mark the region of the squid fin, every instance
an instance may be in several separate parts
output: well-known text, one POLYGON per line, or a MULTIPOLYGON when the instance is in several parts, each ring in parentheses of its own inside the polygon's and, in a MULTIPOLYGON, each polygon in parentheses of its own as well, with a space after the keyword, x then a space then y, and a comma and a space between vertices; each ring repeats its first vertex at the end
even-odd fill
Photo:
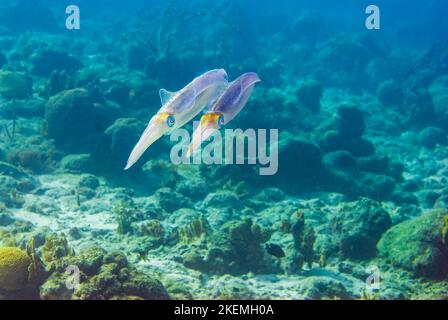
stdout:
POLYGON ((178 92, 172 92, 168 91, 165 89, 160 89, 159 92, 159 94, 162 105, 164 105, 178 92))

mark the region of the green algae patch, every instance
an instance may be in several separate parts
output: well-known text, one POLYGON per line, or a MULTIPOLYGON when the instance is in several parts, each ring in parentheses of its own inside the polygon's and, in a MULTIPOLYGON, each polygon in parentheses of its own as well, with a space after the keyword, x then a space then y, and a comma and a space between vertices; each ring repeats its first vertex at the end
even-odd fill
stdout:
POLYGON ((448 212, 443 210, 433 210, 415 219, 401 223, 393 227, 385 233, 379 242, 377 247, 380 256, 384 258, 393 265, 413 272, 415 276, 433 278, 443 278, 447 276, 448 272, 448 246, 444 240, 445 223, 448 215, 448 212))

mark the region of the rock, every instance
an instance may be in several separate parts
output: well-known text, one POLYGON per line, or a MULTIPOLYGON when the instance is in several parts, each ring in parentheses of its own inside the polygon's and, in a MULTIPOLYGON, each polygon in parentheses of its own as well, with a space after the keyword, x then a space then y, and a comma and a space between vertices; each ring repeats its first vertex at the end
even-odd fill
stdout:
POLYGON ((105 93, 105 97, 109 100, 113 101, 119 104, 120 106, 125 107, 128 105, 130 97, 130 87, 124 84, 118 83, 117 84, 113 84, 105 93))
POLYGON ((339 107, 338 112, 338 117, 336 121, 337 125, 337 129, 341 136, 345 139, 357 139, 361 137, 364 133, 365 129, 365 122, 364 117, 360 109, 356 107, 343 105, 339 107))
POLYGON ((324 178, 321 182, 321 186, 322 190, 329 192, 336 192, 344 194, 347 198, 353 200, 366 193, 366 192, 362 185, 354 175, 350 172, 346 172, 338 170, 330 170, 326 169, 325 172, 324 178))
POLYGON ((363 195, 367 196, 375 200, 380 201, 384 201, 389 200, 392 196, 396 187, 396 183, 395 179, 389 176, 373 174, 368 173, 364 173, 360 180, 360 184, 362 185, 363 191, 363 195))
POLYGON ((392 196, 391 200, 396 204, 399 205, 411 204, 418 205, 419 203, 417 198, 413 193, 409 192, 395 192, 392 196))
POLYGON ((51 157, 55 154, 53 145, 49 142, 42 145, 33 145, 27 144, 26 147, 20 147, 12 149, 7 155, 6 160, 10 163, 14 165, 28 170, 34 173, 45 173, 52 169, 52 161, 51 157))
POLYGON ((73 173, 80 173, 87 172, 91 171, 93 164, 90 154, 69 154, 64 157, 61 161, 61 168, 65 171, 73 173))
POLYGON ((95 189, 99 187, 100 183, 99 184, 99 180, 96 176, 89 174, 82 176, 78 184, 80 188, 87 188, 95 190, 95 189))
POLYGON ((10 214, 5 212, 1 212, 3 213, 0 213, 0 226, 6 226, 11 224, 15 222, 16 220, 10 216, 10 214))
POLYGON ((378 86, 376 94, 380 102, 386 106, 398 106, 402 104, 404 96, 402 90, 398 84, 393 80, 388 80, 383 82, 378 86))
POLYGON ((201 204, 201 207, 206 208, 219 208, 221 209, 226 208, 231 208, 235 209, 240 210, 242 209, 243 205, 241 201, 237 195, 233 192, 229 191, 217 191, 219 192, 209 193, 201 204))
POLYGON ((333 86, 334 85, 348 86, 352 88, 362 88, 366 84, 359 79, 364 78, 364 71, 367 64, 372 58, 382 54, 375 40, 367 35, 351 34, 341 35, 332 37, 326 41, 319 44, 319 49, 314 59, 316 68, 314 73, 324 84, 333 86))
POLYGON ((189 199, 174 191, 170 188, 162 188, 156 191, 155 195, 161 207, 168 212, 172 212, 181 208, 186 208, 193 207, 189 199))
POLYGON ((285 199, 286 198, 286 194, 280 189, 273 187, 269 187, 267 188, 263 188, 258 194, 251 198, 251 200, 253 200, 257 202, 261 202, 270 205, 273 203, 281 201, 285 199))
POLYGON ((81 63, 75 58, 65 53, 53 50, 42 50, 33 54, 30 58, 32 65, 32 72, 37 75, 43 77, 47 77, 54 71, 61 71, 63 70, 72 73, 76 72, 81 67, 81 63))
POLYGON ((189 180, 184 180, 177 184, 176 191, 193 200, 199 200, 203 198, 209 193, 209 189, 208 185, 204 179, 187 179, 189 180))
POLYGON ((46 87, 46 92, 48 96, 52 96, 64 90, 70 89, 74 87, 75 86, 74 82, 74 78, 68 73, 64 70, 59 71, 55 70, 50 74, 46 87))
POLYGON ((304 81, 297 91, 297 97, 299 101, 307 108, 308 108, 314 112, 318 112, 320 109, 320 100, 322 96, 323 92, 322 85, 318 81, 313 79, 309 79, 304 81))
POLYGON ((74 256, 67 256, 56 260, 55 270, 45 283, 40 288, 40 297, 44 300, 64 300, 68 299, 77 300, 101 300, 112 299, 127 296, 134 296, 140 299, 163 300, 170 298, 162 283, 150 275, 140 273, 130 264, 122 253, 108 253, 104 250, 98 247, 92 247, 81 252, 74 256), (78 267, 83 278, 78 288, 73 290, 69 290, 66 285, 66 268, 72 264, 78 267))
POLYGON ((422 187, 421 181, 418 179, 413 179, 405 181, 404 181, 401 185, 402 190, 408 192, 415 192, 421 189, 422 187))
POLYGON ((440 193, 433 190, 425 189, 417 192, 416 194, 419 200, 419 204, 420 202, 424 208, 432 208, 437 200, 440 196, 441 195, 440 193))
POLYGON ((272 178, 280 187, 289 192, 297 192, 303 190, 309 190, 317 187, 322 174, 322 151, 315 145, 309 142, 298 139, 288 133, 280 137, 278 152, 278 160, 279 158, 278 172, 272 178))
POLYGON ((56 95, 50 98, 46 106, 45 117, 47 124, 47 128, 48 136, 54 139, 58 147, 75 151, 85 151, 88 146, 92 144, 92 136, 99 133, 93 101, 88 91, 84 89, 78 88, 77 89, 67 90, 63 91, 56 95))
POLYGON ((94 108, 96 115, 96 124, 100 130, 104 130, 109 127, 112 123, 123 115, 123 110, 121 106, 113 101, 106 100, 101 103, 94 103, 94 108))
POLYGON ((21 193, 26 193, 36 188, 40 184, 37 180, 23 171, 17 168, 10 164, 4 162, 0 162, 0 202, 1 202, 8 207, 12 207, 16 208, 22 206, 24 201, 23 196, 22 198, 21 193))
POLYGON ((177 184, 181 179, 181 178, 177 172, 177 167, 168 160, 164 160, 150 159, 147 163, 143 165, 141 174, 147 182, 144 184, 146 185, 145 190, 152 190, 153 192, 158 189, 165 187, 175 188, 177 184))
POLYGON ((14 99, 24 99, 29 97, 32 93, 32 81, 29 77, 24 74, 10 71, 0 71, 0 95, 7 99, 13 100, 14 99))
POLYGON ((343 150, 339 151, 336 151, 328 153, 323 157, 322 162, 325 168, 329 170, 337 170, 349 172, 357 171, 358 167, 357 162, 350 152, 343 150))
POLYGON ((361 157, 357 159, 359 166, 360 170, 363 171, 378 174, 385 174, 388 172, 390 160, 387 156, 376 155, 372 155, 372 156, 365 157, 361 157))
POLYGON ((291 30, 293 37, 298 40, 304 40, 308 42, 314 43, 317 39, 323 24, 323 20, 321 15, 315 11, 307 11, 297 18, 292 25, 291 30))
POLYGON ((44 100, 38 99, 30 99, 28 100, 24 100, 24 101, 20 103, 16 103, 15 107, 14 105, 15 110, 15 114, 20 117, 27 118, 43 117, 45 110, 45 104, 44 100))
POLYGON ((447 133, 443 130, 439 128, 435 127, 427 127, 420 132, 418 136, 418 142, 422 145, 429 149, 433 149, 435 148, 437 144, 442 145, 447 145, 447 133))
POLYGON ((352 298, 344 286, 341 282, 332 278, 324 276, 310 276, 303 280, 299 288, 299 292, 303 295, 305 299, 348 299, 352 298))
POLYGON ((261 244, 269 240, 270 236, 270 232, 253 223, 249 218, 241 221, 231 221, 226 223, 221 229, 214 232, 208 240, 208 249, 204 252, 200 250, 194 250, 187 253, 182 257, 184 265, 190 268, 201 270, 203 272, 213 274, 225 274, 240 275, 248 272, 259 273, 271 273, 279 270, 275 264, 273 258, 267 254, 261 244))
POLYGON ((344 138, 338 131, 331 130, 324 133, 322 137, 319 140, 319 145, 324 152, 328 152, 340 150, 346 150, 350 152, 353 156, 358 157, 367 157, 372 155, 375 153, 375 149, 372 143, 367 140, 362 138, 350 139, 344 138))
POLYGON ((403 222, 393 227, 383 235, 377 246, 379 255, 394 266, 402 268, 412 272, 416 277, 443 278, 448 274, 448 241, 447 237, 448 221, 448 212, 445 210, 432 210, 415 219, 403 222))
POLYGON ((380 203, 366 198, 361 198, 357 201, 344 204, 338 211, 333 213, 330 218, 330 226, 338 244, 341 252, 344 257, 358 260, 367 259, 374 257, 376 253, 376 244, 382 235, 391 225, 391 220, 389 214, 382 208, 380 203))

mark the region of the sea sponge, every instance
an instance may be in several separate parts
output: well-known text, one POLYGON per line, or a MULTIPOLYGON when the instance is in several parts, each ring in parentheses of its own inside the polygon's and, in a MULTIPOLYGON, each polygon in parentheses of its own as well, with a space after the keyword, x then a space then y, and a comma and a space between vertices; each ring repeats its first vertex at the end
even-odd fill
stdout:
POLYGON ((10 71, 0 71, 0 95, 7 99, 23 99, 29 97, 32 93, 32 82, 30 78, 23 74, 10 71))
POLYGON ((98 117, 94 105, 94 101, 92 96, 88 90, 81 88, 75 88, 77 89, 65 90, 50 98, 47 103, 45 109, 45 116, 47 127, 47 132, 49 137, 54 139, 57 146, 76 151, 83 151, 92 141, 92 136, 101 132, 101 128, 98 127, 98 117))
POLYGON ((28 279, 28 269, 31 263, 31 259, 26 252, 16 247, 2 247, 0 250, 0 289, 9 291, 13 291, 21 289, 27 285, 28 279))

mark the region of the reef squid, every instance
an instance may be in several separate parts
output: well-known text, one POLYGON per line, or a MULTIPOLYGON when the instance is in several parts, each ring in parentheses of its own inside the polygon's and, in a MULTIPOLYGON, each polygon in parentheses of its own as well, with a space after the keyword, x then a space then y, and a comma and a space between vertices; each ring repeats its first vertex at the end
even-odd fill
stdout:
POLYGON ((242 109, 246 104, 257 82, 261 81, 257 74, 252 72, 243 74, 232 82, 212 105, 209 111, 203 114, 195 131, 194 130, 192 141, 188 148, 186 156, 189 157, 199 149, 203 141, 207 140, 215 131, 219 130, 221 126, 225 125, 231 121, 242 109))
POLYGON ((152 117, 137 143, 134 147, 128 159, 124 170, 128 169, 138 161, 147 148, 163 135, 167 134, 191 121, 194 117, 206 107, 214 102, 228 85, 226 71, 223 69, 215 69, 207 72, 197 77, 181 90, 176 92, 170 92, 164 89, 159 90, 162 106, 156 114, 152 117))

